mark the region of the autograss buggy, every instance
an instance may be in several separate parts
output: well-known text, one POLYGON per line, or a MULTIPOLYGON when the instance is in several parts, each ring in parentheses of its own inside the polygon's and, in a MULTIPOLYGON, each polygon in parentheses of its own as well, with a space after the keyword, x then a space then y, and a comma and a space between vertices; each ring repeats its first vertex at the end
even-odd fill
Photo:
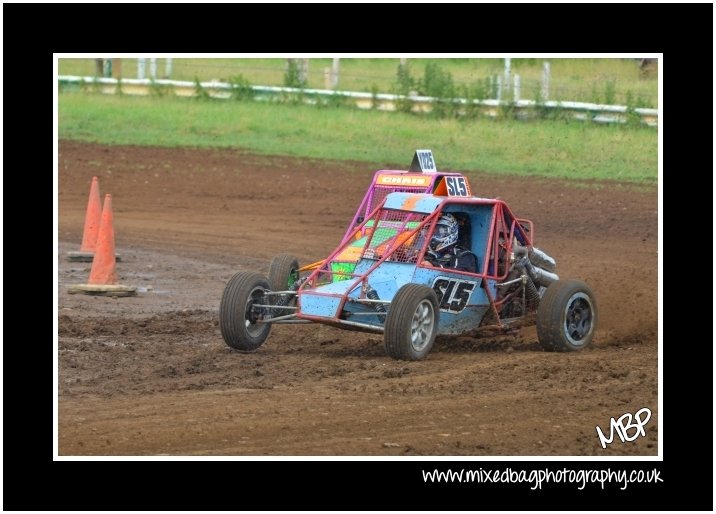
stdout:
POLYGON ((321 323, 345 329, 383 333, 386 352, 395 359, 418 360, 427 357, 437 335, 470 334, 489 327, 507 332, 535 321, 539 343, 549 351, 575 351, 590 345, 597 325, 597 306, 593 293, 583 281, 558 279, 555 260, 533 245, 534 230, 532 221, 515 217, 504 200, 473 197, 466 177, 456 173, 437 173, 430 151, 418 151, 409 171, 378 171, 340 245, 324 260, 301 268, 296 258, 284 253, 273 258, 267 277, 251 272, 238 272, 227 282, 220 304, 220 330, 228 346, 243 351, 255 350, 267 339, 273 323, 321 323), (475 253, 478 265, 475 273, 430 265, 424 258, 438 218, 444 213, 451 213, 460 225, 458 245, 475 253))

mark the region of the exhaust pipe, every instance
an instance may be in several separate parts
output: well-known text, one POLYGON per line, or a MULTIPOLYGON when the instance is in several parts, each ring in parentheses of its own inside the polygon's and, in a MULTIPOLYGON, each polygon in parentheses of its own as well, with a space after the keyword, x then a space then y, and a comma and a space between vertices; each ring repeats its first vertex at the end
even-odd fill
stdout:
POLYGON ((531 263, 538 267, 549 272, 554 272, 556 267, 556 262, 554 259, 538 248, 532 247, 529 251, 528 255, 531 263))
POLYGON ((529 261, 525 263, 525 268, 530 277, 536 285, 547 287, 552 283, 559 280, 559 276, 556 274, 538 267, 529 262, 529 261))
POLYGON ((556 267, 556 261, 544 252, 538 249, 533 247, 528 250, 526 247, 515 245, 513 248, 513 253, 518 260, 515 264, 515 268, 525 270, 536 286, 547 287, 552 283, 560 279, 554 271, 556 267))

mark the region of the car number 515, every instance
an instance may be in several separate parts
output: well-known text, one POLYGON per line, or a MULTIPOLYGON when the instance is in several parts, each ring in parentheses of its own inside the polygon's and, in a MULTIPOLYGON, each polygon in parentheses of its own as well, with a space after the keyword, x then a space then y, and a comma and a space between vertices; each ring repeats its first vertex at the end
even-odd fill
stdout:
POLYGON ((446 312, 459 313, 465 308, 476 285, 473 281, 462 280, 444 277, 437 277, 433 283, 432 287, 438 298, 439 309, 446 312))

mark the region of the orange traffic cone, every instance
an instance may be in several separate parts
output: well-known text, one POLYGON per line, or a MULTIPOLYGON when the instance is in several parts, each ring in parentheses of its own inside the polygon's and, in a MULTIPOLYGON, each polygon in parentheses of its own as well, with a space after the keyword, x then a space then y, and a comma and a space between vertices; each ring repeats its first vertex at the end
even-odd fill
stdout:
MULTIPOLYGON (((99 231, 102 208, 100 200, 98 177, 94 176, 92 179, 84 226, 83 237, 80 251, 70 251, 67 256, 69 261, 78 262, 92 262, 94 254, 99 231)), ((120 261, 120 255, 115 255, 116 259, 120 261)))
POLYGON ((101 214, 101 208, 98 179, 95 175, 92 179, 84 226, 82 244, 79 252, 68 252, 68 258, 70 261, 91 262, 94 255, 95 247, 99 229, 101 214))
POLYGON ((97 246, 97 250, 95 253, 88 282, 90 284, 112 285, 116 283, 117 278, 115 268, 116 263, 114 253, 114 238, 113 217, 111 195, 107 194, 105 198, 98 235, 97 246))
POLYGON ((100 200, 98 179, 95 175, 92 180, 85 221, 82 244, 80 251, 85 252, 94 252, 99 229, 101 214, 101 205, 100 200))
POLYGON ((112 204, 111 194, 106 194, 104 202, 104 206, 102 211, 95 251, 88 283, 69 287, 69 293, 79 293, 110 296, 130 296, 136 294, 136 287, 115 284, 117 280, 116 267, 112 204))

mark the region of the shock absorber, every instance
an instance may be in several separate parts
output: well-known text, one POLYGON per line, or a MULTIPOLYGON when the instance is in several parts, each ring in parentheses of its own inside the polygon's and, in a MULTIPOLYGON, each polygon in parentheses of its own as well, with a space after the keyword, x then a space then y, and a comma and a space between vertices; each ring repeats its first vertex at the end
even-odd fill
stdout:
POLYGON ((540 297, 539 293, 533 281, 528 274, 522 274, 525 291, 525 297, 526 301, 532 304, 539 301, 540 297))
MULTIPOLYGON (((283 311, 279 308, 290 305, 291 300, 295 299, 295 295, 282 295, 275 301, 274 306, 273 315, 276 316, 283 311)), ((308 277, 302 277, 294 282, 288 289, 288 291, 297 291, 306 279, 308 277)))
POLYGON ((530 271, 531 264, 525 253, 514 265, 514 269, 518 271, 521 275, 524 293, 524 297, 525 303, 534 304, 540 300, 539 292, 532 278, 530 271))
MULTIPOLYGON (((372 300, 381 300, 377 292, 374 288, 367 284, 366 291, 366 297, 372 300)), ((386 313, 387 311, 385 304, 381 303, 373 303, 373 307, 376 312, 382 313, 386 313)))

